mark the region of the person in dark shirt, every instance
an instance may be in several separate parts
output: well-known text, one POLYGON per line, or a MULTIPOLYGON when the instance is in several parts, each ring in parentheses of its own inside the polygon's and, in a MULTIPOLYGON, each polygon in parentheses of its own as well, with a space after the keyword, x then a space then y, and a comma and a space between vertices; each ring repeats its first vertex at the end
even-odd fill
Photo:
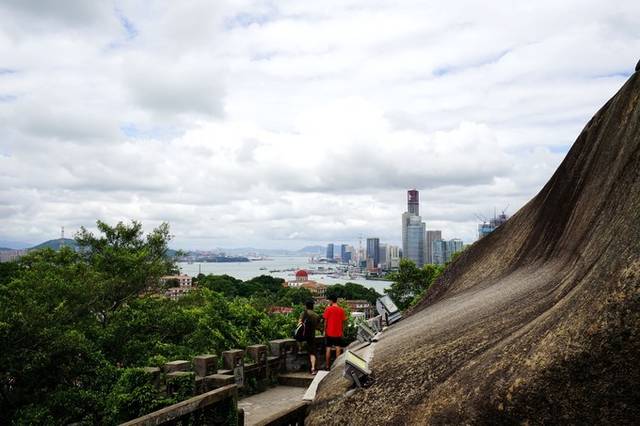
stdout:
POLYGON ((326 348, 325 352, 326 358, 326 367, 328 371, 330 368, 330 360, 331 348, 335 346, 336 352, 336 358, 339 357, 344 346, 343 339, 343 331, 344 323, 347 319, 346 312, 337 304, 337 295, 331 295, 329 298, 332 303, 325 310, 323 314, 324 322, 325 340, 326 348))
POLYGON ((315 331, 319 329, 320 319, 319 315, 314 312, 314 300, 310 300, 305 303, 305 309, 299 320, 300 324, 306 320, 305 335, 305 340, 310 360, 311 368, 311 374, 317 374, 316 365, 316 353, 317 349, 316 346, 315 331))

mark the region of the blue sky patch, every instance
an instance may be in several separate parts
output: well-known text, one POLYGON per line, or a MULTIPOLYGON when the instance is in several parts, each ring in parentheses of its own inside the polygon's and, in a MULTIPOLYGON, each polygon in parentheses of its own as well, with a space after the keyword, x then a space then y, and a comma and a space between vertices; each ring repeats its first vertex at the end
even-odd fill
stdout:
POLYGON ((138 35, 138 31, 134 24, 124 13, 119 7, 114 7, 114 12, 120 23, 127 35, 126 39, 130 40, 134 38, 138 35))

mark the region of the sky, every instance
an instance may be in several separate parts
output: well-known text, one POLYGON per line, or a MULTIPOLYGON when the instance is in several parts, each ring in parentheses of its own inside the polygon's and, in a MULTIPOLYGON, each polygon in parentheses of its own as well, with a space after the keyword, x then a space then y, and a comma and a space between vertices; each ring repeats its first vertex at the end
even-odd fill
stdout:
POLYGON ((476 239, 478 218, 493 216, 495 210, 513 214, 539 191, 561 162, 586 122, 619 88, 631 74, 640 56, 640 3, 636 1, 380 1, 376 0, 270 1, 164 1, 0 0, 0 239, 35 243, 59 237, 62 225, 70 237, 81 225, 93 230, 97 219, 112 223, 138 219, 148 231, 163 222, 170 223, 174 248, 254 247, 295 249, 311 244, 356 243, 359 237, 379 237, 383 243, 399 244, 407 188, 420 190, 421 213, 429 229, 441 229, 445 239, 461 238, 469 244, 476 239))

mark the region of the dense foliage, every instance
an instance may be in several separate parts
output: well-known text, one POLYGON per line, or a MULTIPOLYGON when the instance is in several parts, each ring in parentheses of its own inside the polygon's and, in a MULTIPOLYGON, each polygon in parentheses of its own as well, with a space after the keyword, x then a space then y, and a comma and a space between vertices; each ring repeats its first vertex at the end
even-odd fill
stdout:
POLYGON ((412 260, 404 258, 400 262, 399 270, 390 274, 389 278, 394 282, 386 293, 392 298, 399 309, 404 310, 416 303, 420 299, 435 280, 442 272, 445 267, 426 263, 422 268, 418 268, 412 260))
POLYGON ((304 288, 293 288, 283 287, 284 279, 263 275, 244 282, 228 275, 206 275, 200 274, 196 279, 197 285, 220 293, 226 297, 230 298, 235 297, 246 297, 259 298, 271 305, 286 306, 299 305, 312 298, 310 291, 304 288))

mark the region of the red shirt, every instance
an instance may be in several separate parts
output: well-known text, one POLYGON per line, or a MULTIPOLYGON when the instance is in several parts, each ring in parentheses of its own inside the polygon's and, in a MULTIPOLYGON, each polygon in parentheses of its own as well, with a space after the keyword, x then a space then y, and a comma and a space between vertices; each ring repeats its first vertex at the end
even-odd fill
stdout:
POLYGON ((336 305, 331 305, 324 310, 323 317, 326 323, 325 331, 325 335, 329 337, 343 337, 343 322, 347 320, 347 317, 344 311, 340 306, 336 305))

